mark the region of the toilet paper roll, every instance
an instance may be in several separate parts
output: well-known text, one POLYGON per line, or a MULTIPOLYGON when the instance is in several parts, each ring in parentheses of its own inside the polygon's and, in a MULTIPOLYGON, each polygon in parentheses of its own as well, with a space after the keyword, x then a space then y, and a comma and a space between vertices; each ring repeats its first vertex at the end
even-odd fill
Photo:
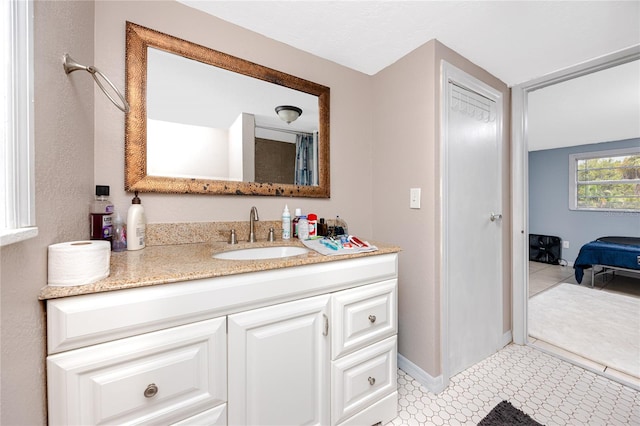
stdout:
POLYGON ((48 285, 53 286, 72 286, 90 284, 100 280, 109 276, 110 270, 110 242, 106 241, 92 241, 82 241, 68 242, 50 245, 48 248, 48 285))

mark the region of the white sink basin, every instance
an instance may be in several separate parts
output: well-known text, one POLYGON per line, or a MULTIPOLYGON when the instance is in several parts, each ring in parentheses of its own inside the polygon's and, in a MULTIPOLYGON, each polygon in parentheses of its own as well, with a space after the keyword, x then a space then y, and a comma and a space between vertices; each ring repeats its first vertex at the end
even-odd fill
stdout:
POLYGON ((269 259, 290 257, 307 253, 311 250, 302 247, 284 246, 280 246, 276 247, 271 247, 253 248, 241 249, 223 252, 213 255, 213 257, 217 259, 234 260, 252 260, 269 259))

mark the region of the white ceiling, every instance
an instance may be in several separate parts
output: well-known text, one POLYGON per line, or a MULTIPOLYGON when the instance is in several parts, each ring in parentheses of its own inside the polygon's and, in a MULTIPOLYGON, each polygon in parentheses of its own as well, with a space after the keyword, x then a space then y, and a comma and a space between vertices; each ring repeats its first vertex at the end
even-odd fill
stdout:
POLYGON ((628 63, 553 85, 530 93, 528 97, 528 146, 531 151, 628 139, 640 137, 640 60, 628 63))
MULTIPOLYGON (((248 1, 176 0, 268 37, 372 76, 431 39, 436 39, 511 86, 529 81, 598 57, 640 44, 640 1, 326 1, 248 1)), ((542 89, 532 95, 535 105, 529 116, 529 149, 536 150, 615 140, 640 136, 640 76, 637 65, 597 77, 587 76, 542 89)))
POLYGON ((361 72, 373 75, 431 39, 437 39, 460 54, 512 86, 630 46, 640 44, 640 1, 244 1, 178 0, 183 3, 263 35, 361 72))
MULTIPOLYGON (((147 91, 148 117, 157 120, 218 129, 229 129, 243 112, 253 115, 258 126, 265 126, 305 132, 313 132, 318 130, 319 114, 318 97, 306 93, 205 64, 157 49, 149 48, 147 55, 148 66, 147 83, 147 91), (302 116, 288 125, 276 115, 275 107, 279 105, 295 105, 303 110, 302 116)), ((271 139, 281 140, 282 135, 272 135, 271 139)))

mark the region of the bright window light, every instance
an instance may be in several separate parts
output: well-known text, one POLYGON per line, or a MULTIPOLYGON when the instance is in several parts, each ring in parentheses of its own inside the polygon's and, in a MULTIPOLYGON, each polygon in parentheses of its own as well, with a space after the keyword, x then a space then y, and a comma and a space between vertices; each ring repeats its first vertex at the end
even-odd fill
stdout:
POLYGON ((640 211, 640 147, 627 149, 613 150, 570 155, 570 191, 571 209, 580 210, 627 211, 636 212, 640 211))
POLYGON ((0 179, 0 199, 2 203, 0 210, 0 247, 38 235, 35 226, 34 154, 33 121, 33 2, 22 0, 5 0, 0 3, 0 11, 2 22, 0 33, 2 48, 2 66, 0 72, 1 90, 0 112, 2 123, 2 136, 0 148, 2 152, 0 179))

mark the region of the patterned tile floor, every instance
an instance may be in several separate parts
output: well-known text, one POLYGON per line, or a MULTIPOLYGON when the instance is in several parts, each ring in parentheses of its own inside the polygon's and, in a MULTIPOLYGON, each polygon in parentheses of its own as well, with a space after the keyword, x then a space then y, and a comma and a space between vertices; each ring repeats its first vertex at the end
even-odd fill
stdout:
POLYGON ((640 425, 640 392, 542 352, 529 346, 509 345, 497 353, 453 377, 448 388, 436 395, 428 391, 402 370, 398 370, 399 398, 399 416, 387 425, 476 425, 499 401, 506 400, 539 422, 549 426, 556 425, 640 425))

